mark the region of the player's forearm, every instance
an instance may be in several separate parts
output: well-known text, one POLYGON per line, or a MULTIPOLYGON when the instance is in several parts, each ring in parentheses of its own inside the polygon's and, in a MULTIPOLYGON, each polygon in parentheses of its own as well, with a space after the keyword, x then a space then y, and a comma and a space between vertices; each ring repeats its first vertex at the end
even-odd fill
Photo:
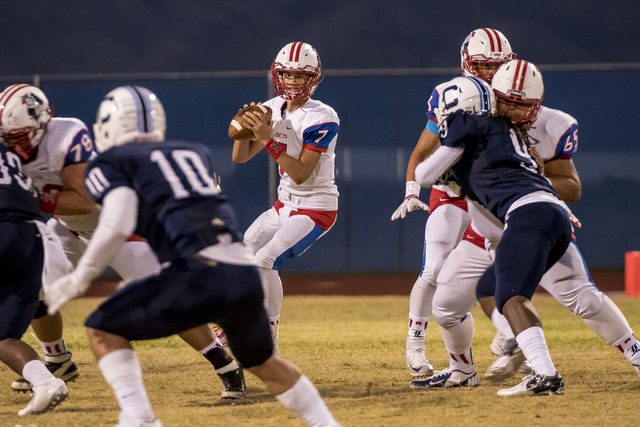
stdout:
POLYGON ((581 195, 581 182, 578 180, 577 182, 574 178, 561 176, 557 176, 553 177, 548 177, 552 185, 558 194, 559 198, 566 203, 573 203, 578 201, 581 195))
POLYGON ((239 140, 234 142, 232 154, 232 160, 236 163, 244 163, 252 158, 263 148, 263 144, 259 143, 258 141, 252 140, 239 140))
POLYGON ((52 213, 56 215, 85 215, 91 213, 96 207, 95 203, 90 199, 79 193, 73 190, 64 190, 57 193, 57 201, 54 209, 52 213))

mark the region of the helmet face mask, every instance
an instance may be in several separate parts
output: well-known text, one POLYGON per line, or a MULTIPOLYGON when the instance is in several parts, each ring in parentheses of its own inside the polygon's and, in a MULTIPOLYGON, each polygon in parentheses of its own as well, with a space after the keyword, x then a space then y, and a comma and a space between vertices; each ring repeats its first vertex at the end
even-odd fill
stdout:
POLYGON ((474 77, 465 77, 457 77, 448 82, 442 90, 439 100, 438 107, 435 112, 438 119, 439 126, 443 126, 448 115, 458 110, 462 110, 468 113, 476 115, 491 115, 495 114, 495 98, 491 89, 487 83, 481 79, 474 77))
POLYGON ((0 95, 0 133, 9 149, 20 156, 24 160, 29 160, 33 158, 37 148, 46 132, 48 124, 52 116, 52 112, 46 95, 39 89, 33 86, 25 84, 18 84, 7 87, 0 95))
POLYGON ((498 113, 510 119, 513 124, 521 127, 528 128, 536 121, 544 94, 544 86, 541 73, 535 65, 527 61, 519 60, 511 60, 501 66, 494 76, 492 83, 492 88, 498 102, 498 113))
POLYGON ((283 47, 276 56, 271 67, 272 78, 276 95, 288 101, 294 101, 310 97, 315 91, 322 78, 320 57, 312 46, 306 43, 298 42, 292 42, 283 47), (302 79, 295 79, 294 83, 290 79, 286 79, 287 73, 301 73, 309 76, 305 82, 301 82, 302 79))
POLYGON ((121 86, 111 91, 105 96, 98 109, 95 123, 93 127, 96 146, 98 152, 103 152, 114 146, 136 141, 160 141, 164 140, 166 129, 166 120, 164 108, 156 95, 144 87, 136 86, 121 86))
POLYGON ((513 52, 509 42, 506 38, 500 31, 489 28, 481 28, 471 32, 464 41, 461 47, 461 68, 464 76, 473 76, 491 82, 493 76, 499 66, 508 61, 517 57, 513 52))

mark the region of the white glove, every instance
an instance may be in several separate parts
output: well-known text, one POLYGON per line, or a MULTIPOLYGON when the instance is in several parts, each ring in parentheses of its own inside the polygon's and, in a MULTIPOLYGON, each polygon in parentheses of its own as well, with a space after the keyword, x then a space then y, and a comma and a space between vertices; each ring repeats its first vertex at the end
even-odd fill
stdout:
POLYGON ((90 282, 82 282, 73 272, 60 278, 50 285, 44 296, 44 300, 48 308, 48 313, 51 315, 55 313, 68 301, 84 294, 88 289, 90 285, 90 282))
POLYGON ((408 181, 406 184, 406 189, 405 198, 401 204, 391 216, 391 220, 393 221, 399 218, 404 219, 407 212, 421 209, 424 210, 429 211, 429 206, 419 199, 420 185, 414 181, 408 181))

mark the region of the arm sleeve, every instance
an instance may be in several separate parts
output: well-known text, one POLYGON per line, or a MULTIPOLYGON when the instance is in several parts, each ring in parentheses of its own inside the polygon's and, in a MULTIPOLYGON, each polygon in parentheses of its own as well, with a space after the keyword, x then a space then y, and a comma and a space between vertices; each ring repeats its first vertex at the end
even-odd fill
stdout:
POLYGON ((79 262, 75 272, 81 280, 89 282, 101 274, 117 253, 121 246, 133 233, 137 224, 138 197, 133 189, 126 187, 118 187, 107 194, 104 199, 98 225, 85 252, 79 262))
POLYGON ((462 156, 464 149, 445 146, 440 146, 435 152, 416 167, 415 174, 416 182, 418 182, 421 186, 426 187, 433 185, 444 173, 448 171, 450 167, 456 163, 462 156))

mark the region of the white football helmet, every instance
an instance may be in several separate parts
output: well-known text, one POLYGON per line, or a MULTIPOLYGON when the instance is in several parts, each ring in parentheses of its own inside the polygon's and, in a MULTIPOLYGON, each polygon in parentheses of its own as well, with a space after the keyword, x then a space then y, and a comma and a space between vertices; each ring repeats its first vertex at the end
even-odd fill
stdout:
POLYGON ((479 65, 484 64, 492 64, 499 65, 517 57, 513 52, 509 42, 505 36, 499 31, 491 28, 481 28, 473 31, 466 37, 461 47, 461 67, 464 76, 472 76, 480 78, 486 81, 491 82, 492 75, 484 73, 479 69, 479 65))
POLYGON ((98 109, 95 123, 93 127, 96 146, 98 152, 103 152, 112 147, 135 141, 161 141, 165 139, 166 123, 166 118, 164 109, 160 101, 154 93, 142 86, 121 86, 111 91, 105 96, 98 109))
POLYGON ((275 93, 280 97, 287 100, 296 100, 311 96, 323 78, 321 71, 321 63, 319 55, 316 51, 310 44, 299 42, 292 42, 283 47, 278 53, 273 62, 271 69, 275 93), (283 79, 283 72, 287 71, 305 73, 310 76, 309 80, 304 84, 295 85, 289 84, 285 85, 283 79))
POLYGON ((495 74, 492 83, 492 88, 498 102, 520 106, 524 112, 524 107, 528 106, 528 112, 524 113, 512 114, 515 111, 507 109, 504 115, 510 119, 513 124, 528 127, 535 121, 539 113, 540 108, 544 93, 544 86, 541 73, 535 65, 527 61, 521 60, 511 60, 501 66, 495 74))
POLYGON ((443 124, 446 117, 454 111, 460 110, 477 115, 491 115, 495 114, 495 97, 489 85, 481 79, 474 77, 463 76, 465 77, 457 77, 445 84, 440 95, 439 100, 438 107, 435 111, 439 125, 443 124))
POLYGON ((0 94, 0 132, 9 149, 25 160, 31 159, 46 132, 48 124, 52 116, 52 112, 47 97, 39 88, 26 84, 16 84, 8 87, 0 94))

